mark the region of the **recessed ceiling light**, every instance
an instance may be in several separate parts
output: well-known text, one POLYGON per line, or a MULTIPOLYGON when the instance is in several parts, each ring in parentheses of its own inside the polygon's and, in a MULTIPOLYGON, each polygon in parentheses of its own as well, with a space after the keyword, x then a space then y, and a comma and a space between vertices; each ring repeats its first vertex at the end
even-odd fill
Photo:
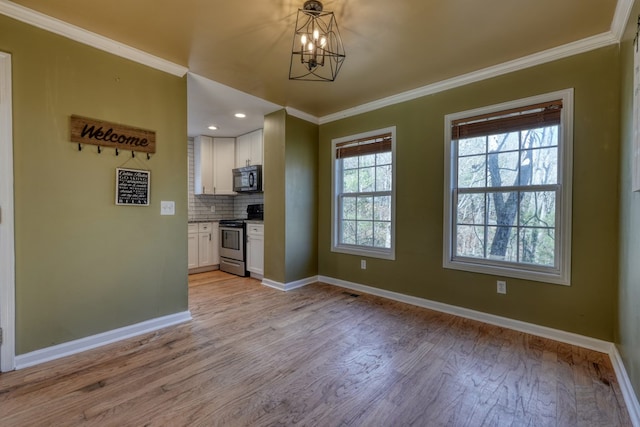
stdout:
POLYGON ((209 126, 208 125, 208 129, 212 130, 216 130, 218 129, 217 126, 213 125, 209 126))
POLYGON ((246 114, 242 113, 236 113, 235 116, 237 118, 245 118, 246 116, 246 114))

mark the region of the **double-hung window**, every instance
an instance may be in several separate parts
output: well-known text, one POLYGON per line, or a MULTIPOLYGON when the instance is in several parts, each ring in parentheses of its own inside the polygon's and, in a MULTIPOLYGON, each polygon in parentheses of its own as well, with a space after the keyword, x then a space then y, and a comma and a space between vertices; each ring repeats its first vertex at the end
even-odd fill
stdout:
POLYGON ((374 131, 332 140, 333 163, 332 234, 332 251, 388 259, 395 258, 395 139, 395 127, 374 131))
POLYGON ((570 281, 572 124, 572 90, 567 90, 513 102, 445 116, 446 147, 445 170, 444 254, 444 267, 483 273, 568 285, 570 281))

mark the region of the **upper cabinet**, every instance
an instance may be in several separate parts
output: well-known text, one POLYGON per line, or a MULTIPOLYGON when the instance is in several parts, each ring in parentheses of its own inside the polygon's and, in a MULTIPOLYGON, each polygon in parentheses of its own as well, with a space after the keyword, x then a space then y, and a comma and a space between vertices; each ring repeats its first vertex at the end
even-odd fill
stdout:
POLYGON ((263 129, 258 129, 258 130, 236 137, 235 166, 237 168, 254 165, 263 165, 263 129))
POLYGON ((238 194, 233 191, 233 183, 232 166, 235 162, 235 138, 214 138, 213 145, 214 188, 214 194, 219 195, 233 195, 238 194))
POLYGON ((205 136, 198 136, 194 138, 194 194, 214 194, 213 171, 213 138, 205 136))
POLYGON ((199 136, 194 139, 194 194, 199 195, 203 194, 214 195, 234 195, 233 188, 232 167, 235 163, 235 138, 214 138, 206 136, 199 136))

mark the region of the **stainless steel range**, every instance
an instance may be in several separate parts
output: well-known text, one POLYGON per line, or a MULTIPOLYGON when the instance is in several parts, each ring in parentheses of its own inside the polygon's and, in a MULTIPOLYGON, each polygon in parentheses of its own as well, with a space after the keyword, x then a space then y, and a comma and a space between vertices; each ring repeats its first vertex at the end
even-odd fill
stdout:
MULTIPOLYGON (((246 248, 245 244, 246 240, 246 230, 245 219, 219 220, 220 240, 220 270, 241 276, 247 276, 246 263, 246 248)), ((263 204, 254 204, 247 207, 247 220, 263 220, 263 204)))

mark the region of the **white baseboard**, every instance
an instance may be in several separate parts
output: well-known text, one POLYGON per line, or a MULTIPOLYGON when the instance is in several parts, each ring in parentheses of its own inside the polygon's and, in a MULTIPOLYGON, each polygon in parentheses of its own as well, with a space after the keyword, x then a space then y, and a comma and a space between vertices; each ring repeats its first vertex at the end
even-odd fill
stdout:
POLYGON ((609 354, 611 343, 606 341, 529 323, 482 312, 398 293, 342 280, 320 275, 318 281, 390 299, 454 315, 522 332, 555 340, 609 354))
POLYGON ((640 427, 640 405, 619 353, 615 344, 610 342, 538 325, 464 308, 416 297, 406 295, 365 285, 325 276, 318 276, 318 281, 360 292, 378 296, 401 302, 482 322, 574 345, 608 354, 610 358, 624 398, 633 426, 640 427))
POLYGON ((609 353, 610 358, 627 407, 632 424, 636 427, 640 427, 640 404, 629 377, 620 354, 615 344, 611 344, 611 350, 609 353))
POLYGON ((269 279, 263 278, 262 283, 263 285, 282 291, 288 291, 308 285, 319 281, 318 276, 313 276, 311 277, 287 283, 286 284, 274 281, 269 279))
MULTIPOLYGON (((325 276, 315 276, 284 284, 268 279, 261 280, 263 285, 282 291, 287 291, 308 285, 316 282, 320 282, 409 304, 495 325, 605 353, 609 355, 625 401, 633 426, 640 427, 640 405, 616 345, 610 342, 490 314, 416 297, 325 276)), ((189 311, 169 315, 81 339, 16 356, 15 361, 16 369, 21 369, 74 354, 125 339, 191 320, 191 315, 189 311)))
POLYGON ((171 326, 191 320, 191 313, 188 311, 173 314, 149 320, 117 329, 68 342, 27 353, 15 356, 15 365, 16 369, 21 369, 85 351, 108 344, 171 326))

